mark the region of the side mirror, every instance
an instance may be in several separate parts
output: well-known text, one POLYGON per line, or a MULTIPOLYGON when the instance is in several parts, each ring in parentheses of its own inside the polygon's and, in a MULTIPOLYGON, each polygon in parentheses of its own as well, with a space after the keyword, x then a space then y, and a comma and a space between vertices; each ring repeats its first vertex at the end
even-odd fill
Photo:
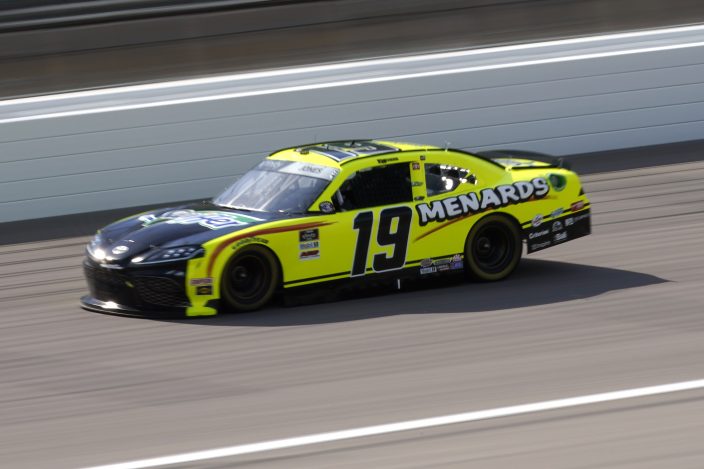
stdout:
POLYGON ((335 212, 335 208, 332 202, 328 201, 323 201, 319 204, 319 208, 321 212, 326 214, 330 214, 335 212))

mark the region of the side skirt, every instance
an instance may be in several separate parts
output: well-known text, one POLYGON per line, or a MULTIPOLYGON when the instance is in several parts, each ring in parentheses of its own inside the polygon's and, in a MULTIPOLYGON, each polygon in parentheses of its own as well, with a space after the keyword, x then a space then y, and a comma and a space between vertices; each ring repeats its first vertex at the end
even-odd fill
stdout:
POLYGON ((333 278, 326 280, 322 278, 309 279, 314 283, 304 283, 306 279, 285 285, 282 293, 285 295, 292 294, 328 296, 334 290, 342 291, 346 290, 382 288, 386 290, 391 289, 404 289, 405 284, 410 281, 417 286, 418 282, 429 281, 436 278, 464 273, 464 263, 462 254, 412 261, 408 263, 408 267, 396 270, 376 273, 372 269, 368 269, 366 275, 362 276, 352 277, 347 273, 338 274, 333 278))

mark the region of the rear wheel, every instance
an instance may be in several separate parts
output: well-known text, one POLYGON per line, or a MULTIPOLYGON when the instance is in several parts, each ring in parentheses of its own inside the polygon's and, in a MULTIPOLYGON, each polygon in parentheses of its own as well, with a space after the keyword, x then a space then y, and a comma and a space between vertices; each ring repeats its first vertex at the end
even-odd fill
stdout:
POLYGON ((504 279, 516 268, 521 258, 522 248, 520 232, 516 224, 509 218, 498 215, 490 215, 478 221, 469 233, 465 245, 465 271, 471 279, 483 281, 494 281, 504 279))
POLYGON ((259 309, 270 301, 275 292, 280 280, 280 268, 274 255, 269 249, 254 245, 246 248, 235 255, 228 263, 223 274, 222 285, 222 296, 230 307, 237 311, 250 311, 259 309))

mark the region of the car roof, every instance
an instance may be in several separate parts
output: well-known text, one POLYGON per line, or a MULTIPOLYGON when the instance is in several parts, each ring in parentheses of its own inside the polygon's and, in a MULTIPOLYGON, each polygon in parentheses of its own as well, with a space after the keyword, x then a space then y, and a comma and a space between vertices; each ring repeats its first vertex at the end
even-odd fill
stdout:
POLYGON ((361 158, 417 150, 438 150, 439 147, 401 142, 365 139, 346 140, 323 142, 303 145, 284 149, 273 152, 270 157, 277 159, 305 161, 333 166, 340 166, 351 161, 361 158))

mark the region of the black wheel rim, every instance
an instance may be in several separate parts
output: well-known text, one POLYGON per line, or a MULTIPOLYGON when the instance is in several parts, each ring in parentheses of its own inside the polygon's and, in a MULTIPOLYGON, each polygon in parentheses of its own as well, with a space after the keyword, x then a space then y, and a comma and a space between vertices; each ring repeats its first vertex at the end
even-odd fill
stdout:
POLYGON ((261 256, 254 254, 245 254, 235 259, 230 266, 227 285, 230 295, 237 301, 243 303, 252 303, 258 301, 266 292, 271 281, 271 273, 266 262, 261 256))
POLYGON ((490 225, 483 228, 477 233, 472 246, 472 255, 478 267, 483 271, 489 273, 497 273, 502 271, 510 264, 514 254, 515 246, 512 240, 512 235, 510 231, 502 226, 494 225, 490 225))

